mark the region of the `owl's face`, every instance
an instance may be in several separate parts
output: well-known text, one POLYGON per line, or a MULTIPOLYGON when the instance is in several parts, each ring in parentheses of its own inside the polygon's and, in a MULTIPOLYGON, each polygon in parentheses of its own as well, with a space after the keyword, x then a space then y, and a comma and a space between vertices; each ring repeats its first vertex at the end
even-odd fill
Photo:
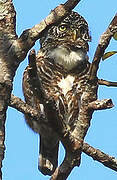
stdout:
POLYGON ((89 32, 88 25, 84 18, 77 13, 72 11, 62 22, 51 27, 44 35, 40 40, 41 47, 46 53, 46 54, 49 58, 53 58, 55 61, 57 63, 61 65, 68 70, 70 70, 72 69, 82 62, 87 59, 87 52, 89 48, 88 43, 91 39, 89 32))

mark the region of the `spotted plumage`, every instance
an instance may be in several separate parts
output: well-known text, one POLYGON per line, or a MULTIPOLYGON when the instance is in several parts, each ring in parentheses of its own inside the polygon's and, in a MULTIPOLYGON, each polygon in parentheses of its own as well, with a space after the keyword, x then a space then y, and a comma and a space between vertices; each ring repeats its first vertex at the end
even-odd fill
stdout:
MULTIPOLYGON (((77 123, 80 106, 80 102, 82 97, 84 84, 84 80, 89 68, 89 65, 87 53, 89 48, 88 43, 91 39, 89 34, 88 25, 84 18, 75 12, 71 12, 67 17, 57 24, 53 25, 48 31, 44 33, 40 41, 41 48, 36 57, 37 72, 41 81, 44 90, 48 97, 50 97, 54 99, 59 110, 59 114, 63 120, 70 125, 71 129, 73 129, 76 122, 77 123)), ((37 121, 26 116, 26 121, 31 128, 36 132, 40 134, 40 143, 39 168, 42 173, 45 174, 51 175, 54 171, 57 166, 58 160, 58 152, 59 140, 57 135, 50 127, 46 127, 40 128, 37 121)), ((27 103, 35 108, 43 114, 45 114, 44 109, 43 103, 36 97, 34 93, 31 89, 29 82, 29 76, 28 72, 30 67, 27 67, 24 73, 23 84, 23 88, 25 99, 27 103)), ((50 118, 53 118, 52 114, 50 118)))

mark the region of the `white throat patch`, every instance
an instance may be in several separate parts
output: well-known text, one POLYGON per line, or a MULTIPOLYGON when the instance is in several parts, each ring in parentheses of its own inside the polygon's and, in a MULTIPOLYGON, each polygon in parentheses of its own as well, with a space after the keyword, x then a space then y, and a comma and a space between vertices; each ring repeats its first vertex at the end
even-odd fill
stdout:
POLYGON ((85 52, 80 49, 76 50, 78 51, 74 51, 70 50, 72 51, 67 50, 64 46, 60 46, 52 50, 50 54, 49 55, 51 59, 52 57, 55 61, 57 63, 64 66, 64 68, 67 68, 65 69, 70 70, 74 68, 79 64, 77 63, 85 60, 87 55, 86 54, 85 52))
POLYGON ((74 76, 69 75, 65 78, 62 78, 60 82, 59 81, 58 85, 61 89, 63 94, 66 95, 66 93, 72 89, 75 78, 74 76))

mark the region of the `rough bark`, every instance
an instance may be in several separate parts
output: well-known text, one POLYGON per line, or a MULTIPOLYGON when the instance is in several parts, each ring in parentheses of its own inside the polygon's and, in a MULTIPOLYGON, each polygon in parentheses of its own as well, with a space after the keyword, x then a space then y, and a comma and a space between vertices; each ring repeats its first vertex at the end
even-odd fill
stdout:
POLYGON ((8 55, 8 51, 13 42, 17 37, 15 30, 15 16, 16 16, 14 8, 12 3, 11 0, 5 1, 6 0, 2 1, 2 0, 0 2, 0 179, 2 179, 2 174, 1 170, 2 166, 2 161, 4 157, 4 153, 5 147, 4 143, 5 137, 5 128, 6 112, 8 105, 9 99, 10 101, 10 96, 12 88, 12 84, 14 72, 12 68, 12 65, 11 56, 8 55))

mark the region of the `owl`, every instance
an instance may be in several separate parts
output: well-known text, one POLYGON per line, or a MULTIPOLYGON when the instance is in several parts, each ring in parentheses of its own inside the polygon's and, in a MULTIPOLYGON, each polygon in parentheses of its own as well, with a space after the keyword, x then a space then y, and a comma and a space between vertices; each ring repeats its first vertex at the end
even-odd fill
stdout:
MULTIPOLYGON (((90 64, 89 64, 87 52, 88 52, 89 48, 88 42, 91 41, 88 25, 85 19, 80 15, 76 12, 72 11, 62 21, 50 27, 47 31, 43 33, 43 36, 40 40, 40 50, 36 56, 36 60, 37 72, 41 81, 44 90, 47 96, 54 99, 59 112, 58 112, 64 122, 66 122, 72 130, 74 128, 77 121, 80 107, 80 102, 82 97, 83 91, 83 87, 82 83, 85 77, 88 72, 90 64)), ((52 128, 45 125, 44 127, 40 127, 37 120, 33 119, 27 115, 25 118, 28 125, 36 132, 40 134, 39 166, 39 170, 45 175, 51 175, 55 170, 57 166, 58 162, 58 157, 59 139, 57 134, 52 128)), ((30 105, 45 116, 44 106, 42 101, 36 96, 31 87, 29 81, 29 67, 27 67, 24 73, 23 80, 23 90, 26 103, 30 105)), ((52 113, 49 118, 54 118, 52 113)), ((56 121, 56 119, 53 120, 56 121)))

